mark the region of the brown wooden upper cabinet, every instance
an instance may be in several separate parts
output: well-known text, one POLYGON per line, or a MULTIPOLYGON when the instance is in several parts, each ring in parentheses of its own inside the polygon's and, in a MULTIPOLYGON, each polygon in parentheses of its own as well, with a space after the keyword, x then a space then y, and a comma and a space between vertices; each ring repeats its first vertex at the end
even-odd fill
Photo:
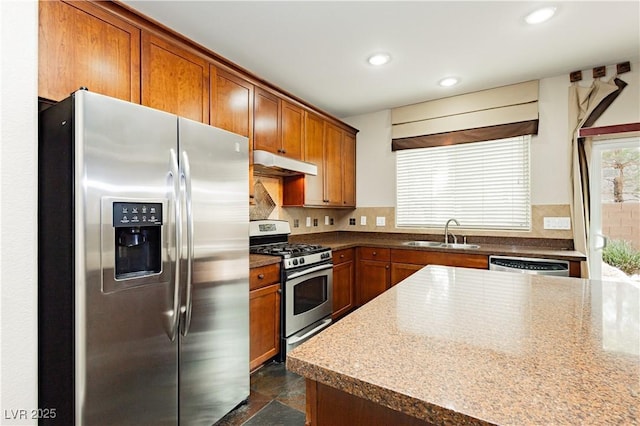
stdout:
POLYGON ((281 152, 280 133, 280 98, 274 94, 256 86, 254 93, 254 149, 259 150, 263 150, 278 154, 281 152))
POLYGON ((318 176, 285 178, 284 205, 324 207, 355 207, 355 132, 347 126, 340 127, 339 122, 273 88, 259 87, 260 78, 244 72, 213 53, 139 15, 116 2, 41 0, 39 4, 39 35, 38 96, 59 102, 81 87, 87 87, 90 91, 148 106, 222 128, 249 138, 251 178, 253 166, 251 148, 269 151, 284 156, 313 163, 318 166, 318 176))
POLYGON ((342 197, 343 207, 355 207, 356 205, 356 138, 354 134, 347 132, 343 132, 342 149, 342 197))
POLYGON ((254 149, 263 150, 287 157, 302 160, 303 156, 304 124, 304 112, 302 108, 292 104, 272 93, 256 86, 254 97, 254 149))
POLYGON ((287 177, 283 178, 283 206, 341 207, 353 208, 356 204, 355 193, 355 158, 356 140, 354 134, 349 132, 334 124, 329 122, 310 112, 305 111, 305 122, 304 160, 316 164, 318 168, 318 176, 311 175, 287 177))
POLYGON ((304 111, 303 109, 284 100, 281 100, 281 155, 291 158, 302 160, 303 158, 304 130, 304 111))
POLYGON ((251 126, 253 122, 253 111, 254 87, 251 83, 239 76, 218 68, 214 65, 210 65, 211 97, 210 124, 212 125, 249 138, 250 143, 252 143, 253 134, 251 126))
POLYGON ((219 68, 211 63, 209 72, 210 82, 210 124, 248 138, 249 166, 249 189, 250 201, 254 202, 253 165, 253 157, 252 153, 253 143, 254 85, 238 75, 219 68))
POLYGON ((305 110, 305 128, 304 161, 316 164, 318 172, 316 176, 310 175, 284 179, 283 200, 285 204, 321 206, 325 205, 325 169, 324 164, 325 160, 324 147, 324 121, 321 117, 305 110))
POLYGON ((200 122, 209 124, 209 64, 206 59, 193 53, 185 47, 149 33, 144 32, 142 36, 142 93, 141 104, 165 111, 200 122))
POLYGON ((83 86, 94 92, 137 103, 140 99, 140 30, 126 21, 120 19, 90 2, 39 1, 39 49, 38 96, 48 99, 58 101, 67 97, 74 91, 83 86))

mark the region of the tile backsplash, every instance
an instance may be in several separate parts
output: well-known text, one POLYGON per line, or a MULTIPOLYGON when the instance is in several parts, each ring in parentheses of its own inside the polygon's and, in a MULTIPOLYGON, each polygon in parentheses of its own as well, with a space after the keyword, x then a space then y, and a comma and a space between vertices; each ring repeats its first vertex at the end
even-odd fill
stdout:
MULTIPOLYGON (((332 209, 316 208, 282 207, 282 186, 281 181, 278 177, 255 176, 254 180, 255 188, 255 205, 250 207, 250 216, 251 220, 260 219, 279 219, 289 221, 293 235, 302 234, 337 231, 384 232, 438 234, 443 232, 444 225, 439 228, 395 228, 395 207, 359 207, 355 209, 332 209), (382 226, 378 224, 384 222, 382 226)), ((572 230, 555 230, 543 229, 544 217, 570 217, 570 205, 532 205, 532 231, 478 230, 465 230, 464 226, 456 227, 454 233, 458 235, 477 236, 496 236, 530 238, 548 238, 569 239, 573 238, 572 230)))

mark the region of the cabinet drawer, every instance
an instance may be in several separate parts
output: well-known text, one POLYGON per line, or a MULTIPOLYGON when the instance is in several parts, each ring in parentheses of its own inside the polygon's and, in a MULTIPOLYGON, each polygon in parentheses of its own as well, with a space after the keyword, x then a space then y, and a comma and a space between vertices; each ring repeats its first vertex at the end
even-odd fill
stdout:
POLYGON ((256 289, 272 284, 278 283, 280 280, 280 268, 279 264, 274 264, 261 267, 255 268, 250 269, 250 290, 256 289))
POLYGON ((390 249, 386 248, 382 248, 360 247, 359 250, 359 259, 364 260, 368 260, 389 261, 390 259, 390 249))
POLYGON ((344 249, 340 250, 334 251, 332 252, 332 256, 333 264, 335 265, 353 260, 353 254, 354 250, 352 249, 344 249))

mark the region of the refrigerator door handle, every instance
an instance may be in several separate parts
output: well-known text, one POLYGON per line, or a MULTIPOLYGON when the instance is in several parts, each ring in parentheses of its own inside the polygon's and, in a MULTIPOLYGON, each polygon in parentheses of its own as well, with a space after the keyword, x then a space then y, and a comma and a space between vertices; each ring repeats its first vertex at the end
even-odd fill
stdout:
POLYGON ((175 340, 178 331, 180 315, 180 267, 182 232, 182 227, 180 177, 177 154, 175 150, 171 148, 170 152, 171 158, 171 168, 169 175, 171 180, 172 192, 171 202, 173 202, 174 214, 175 248, 174 273, 171 279, 171 284, 173 296, 172 303, 172 308, 168 313, 171 323, 167 334, 171 341, 175 340))
POLYGON ((187 152, 183 150, 182 155, 182 172, 181 176, 184 180, 184 197, 186 209, 187 237, 187 261, 186 265, 187 269, 186 280, 186 296, 184 310, 184 320, 182 330, 182 335, 185 336, 188 334, 190 328, 192 313, 192 283, 194 240, 192 200, 191 174, 189 158, 187 152))

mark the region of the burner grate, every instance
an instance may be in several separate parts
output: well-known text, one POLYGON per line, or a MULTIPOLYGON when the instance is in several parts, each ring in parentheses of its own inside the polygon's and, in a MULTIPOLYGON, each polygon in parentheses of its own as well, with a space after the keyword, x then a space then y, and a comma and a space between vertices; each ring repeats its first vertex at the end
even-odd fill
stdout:
POLYGON ((272 244, 252 246, 249 251, 254 254, 278 255, 282 256, 289 255, 300 255, 316 253, 322 251, 326 251, 327 249, 319 245, 298 243, 283 243, 281 244, 272 244))

